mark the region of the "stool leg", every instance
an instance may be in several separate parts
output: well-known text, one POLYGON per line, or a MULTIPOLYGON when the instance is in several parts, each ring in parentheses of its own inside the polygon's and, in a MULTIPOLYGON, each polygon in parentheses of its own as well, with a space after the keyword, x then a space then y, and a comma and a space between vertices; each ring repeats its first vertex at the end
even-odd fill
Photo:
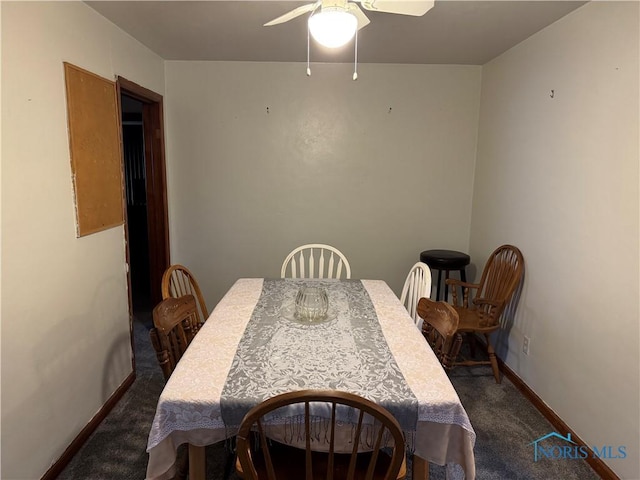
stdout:
POLYGON ((449 278, 449 270, 446 270, 445 273, 445 280, 444 294, 444 298, 443 300, 448 303, 448 285, 446 282, 449 278))
POLYGON ((439 301, 440 299, 441 284, 441 280, 442 270, 438 270, 438 281, 437 286, 436 301, 439 301))

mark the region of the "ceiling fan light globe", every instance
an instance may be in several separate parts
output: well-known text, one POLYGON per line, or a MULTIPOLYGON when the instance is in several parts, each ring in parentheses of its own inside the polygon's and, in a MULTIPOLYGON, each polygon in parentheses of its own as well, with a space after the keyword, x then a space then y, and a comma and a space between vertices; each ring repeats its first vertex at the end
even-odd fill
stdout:
POLYGON ((329 48, 337 48, 342 46, 349 42, 354 36, 357 29, 357 20, 356 16, 349 12, 342 10, 335 10, 323 9, 323 10, 311 16, 308 21, 309 30, 313 38, 322 45, 329 48))

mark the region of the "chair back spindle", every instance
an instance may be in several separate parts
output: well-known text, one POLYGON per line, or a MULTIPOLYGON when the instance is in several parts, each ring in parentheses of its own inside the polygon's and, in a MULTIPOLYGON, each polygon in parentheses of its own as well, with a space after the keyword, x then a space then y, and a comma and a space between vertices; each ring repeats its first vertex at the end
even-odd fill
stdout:
POLYGON ((493 299, 501 303, 503 307, 509 300, 516 288, 521 277, 523 265, 523 261, 521 253, 515 247, 503 246, 496 250, 488 260, 484 270, 480 284, 482 288, 478 289, 476 293, 476 298, 482 298, 493 299))
POLYGON ((405 281, 401 294, 400 301, 404 305, 418 327, 419 327, 422 320, 416 311, 419 300, 424 297, 430 297, 431 289, 431 272, 429 266, 422 262, 417 262, 411 269, 405 281))
POLYGON ((266 400, 249 411, 242 422, 237 436, 238 472, 241 477, 250 480, 287 480, 294 479, 317 480, 394 480, 404 478, 406 470, 403 433, 395 418, 385 409, 359 396, 349 393, 330 390, 305 390, 297 392, 289 392, 266 400), (286 445, 269 438, 269 417, 277 409, 301 404, 304 417, 304 448, 299 448, 286 445), (337 429, 341 422, 337 411, 346 407, 352 410, 348 418, 354 418, 347 427, 352 434, 349 446, 338 447, 337 442, 338 434, 337 429), (314 434, 314 428, 318 428, 312 405, 320 404, 323 411, 330 411, 330 425, 322 425, 322 431, 328 433, 328 437, 314 434), (324 442, 323 448, 317 448, 316 442, 324 442))
POLYGON ((339 279, 343 277, 343 269, 344 271, 344 277, 348 279, 351 277, 351 271, 349 263, 344 255, 337 249, 329 245, 319 244, 308 244, 295 248, 285 259, 281 268, 281 278, 298 278, 339 279))
POLYGON ((187 295, 193 295, 195 299, 198 308, 196 312, 198 316, 198 321, 202 324, 207 320, 209 313, 203 296, 198 283, 189 269, 182 265, 176 264, 171 266, 163 273, 162 284, 162 295, 163 299, 172 298, 178 298, 187 295))

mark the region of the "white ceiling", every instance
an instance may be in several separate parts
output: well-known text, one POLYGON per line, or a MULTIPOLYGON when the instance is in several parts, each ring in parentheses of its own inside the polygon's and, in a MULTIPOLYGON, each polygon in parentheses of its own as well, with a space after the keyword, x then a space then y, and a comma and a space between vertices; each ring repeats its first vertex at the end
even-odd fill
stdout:
MULTIPOLYGON (((90 6, 166 60, 268 61, 289 62, 305 62, 307 51, 306 15, 276 26, 262 27, 264 23, 298 6, 310 2, 261 0, 247 1, 190 1, 186 0, 148 1, 86 1, 90 6)), ((436 0, 435 6, 422 18, 366 11, 371 23, 358 32, 358 62, 363 63, 452 64, 482 65, 586 2, 582 1, 474 1, 436 0)), ((354 58, 353 43, 335 52, 311 43, 311 62, 352 62, 354 58)))

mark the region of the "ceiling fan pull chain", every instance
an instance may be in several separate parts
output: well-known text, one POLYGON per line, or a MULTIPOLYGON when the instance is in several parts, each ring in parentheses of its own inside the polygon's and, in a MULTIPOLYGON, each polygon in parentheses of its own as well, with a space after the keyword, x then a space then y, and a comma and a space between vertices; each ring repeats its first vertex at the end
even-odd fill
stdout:
POLYGON ((310 30, 307 22, 307 72, 306 70, 307 76, 311 76, 310 65, 310 30))
POLYGON ((355 38, 355 57, 354 68, 353 81, 357 80, 358 76, 357 71, 357 62, 358 42, 358 32, 356 29, 355 38))

